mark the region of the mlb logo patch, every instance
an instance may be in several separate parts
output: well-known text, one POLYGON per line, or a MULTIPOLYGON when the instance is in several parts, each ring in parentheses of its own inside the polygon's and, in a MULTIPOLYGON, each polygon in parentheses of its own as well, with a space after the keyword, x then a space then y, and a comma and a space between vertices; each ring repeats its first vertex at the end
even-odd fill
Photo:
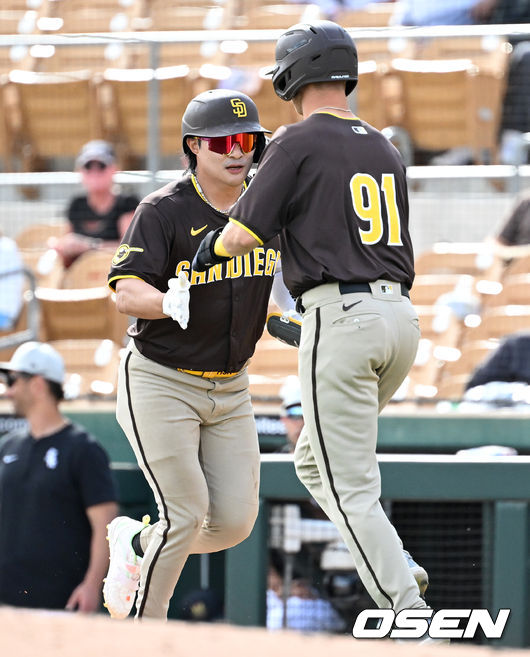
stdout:
POLYGON ((393 286, 389 284, 381 284, 380 286, 380 290, 382 294, 391 295, 393 294, 393 286))

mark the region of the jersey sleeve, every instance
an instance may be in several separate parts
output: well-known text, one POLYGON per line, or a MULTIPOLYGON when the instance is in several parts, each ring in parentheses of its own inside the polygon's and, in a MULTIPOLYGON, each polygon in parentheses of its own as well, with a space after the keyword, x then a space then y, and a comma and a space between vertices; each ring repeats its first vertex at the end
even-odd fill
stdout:
POLYGON ((86 441, 83 441, 79 448, 74 461, 75 474, 84 508, 104 503, 117 501, 117 494, 115 482, 111 471, 107 454, 101 446, 93 439, 87 437, 86 441))
POLYGON ((133 219, 123 238, 122 243, 115 252, 108 278, 108 284, 114 290, 117 280, 124 278, 138 278, 157 288, 167 268, 171 245, 173 238, 173 232, 157 208, 150 204, 142 203, 137 208, 133 219))
POLYGON ((292 191, 296 186, 297 168, 281 144, 271 141, 268 146, 259 165, 257 172, 248 188, 232 209, 230 213, 230 221, 242 227, 255 237, 262 244, 266 242, 279 233, 289 220, 290 199, 292 195, 292 191))

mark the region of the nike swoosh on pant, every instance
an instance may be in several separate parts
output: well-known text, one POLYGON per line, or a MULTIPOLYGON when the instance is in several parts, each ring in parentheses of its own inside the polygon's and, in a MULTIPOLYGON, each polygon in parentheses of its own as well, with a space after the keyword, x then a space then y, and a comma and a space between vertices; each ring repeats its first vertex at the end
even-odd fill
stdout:
POLYGON ((344 302, 342 307, 343 311, 347 311, 351 309, 353 306, 357 305, 362 302, 362 299, 349 305, 345 305, 344 302))

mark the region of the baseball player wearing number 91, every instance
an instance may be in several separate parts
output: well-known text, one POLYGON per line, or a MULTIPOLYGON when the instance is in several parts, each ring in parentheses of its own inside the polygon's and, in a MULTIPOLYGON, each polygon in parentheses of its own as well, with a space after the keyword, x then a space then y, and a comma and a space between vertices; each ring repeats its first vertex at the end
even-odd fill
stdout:
POLYGON ((247 95, 231 90, 206 91, 190 101, 182 119, 183 147, 190 164, 184 176, 149 195, 140 203, 122 244, 115 253, 108 284, 116 290, 118 311, 138 318, 129 331, 132 338, 119 370, 117 418, 154 493, 160 515, 153 525, 122 516, 109 525, 110 566, 103 589, 106 607, 114 619, 127 617, 136 601, 136 618, 166 618, 170 600, 189 553, 211 553, 235 545, 249 535, 258 512, 259 448, 245 367, 263 331, 271 288, 275 290, 274 301, 286 310, 294 305, 279 273, 279 241, 275 237, 256 248, 251 254, 222 263, 205 274, 191 271, 191 261, 205 233, 226 226, 228 209, 247 188, 250 166, 258 160, 265 144, 265 129, 260 124, 256 106, 247 95))
POLYGON ((380 505, 380 474, 376 457, 378 414, 401 384, 414 361, 419 338, 418 317, 408 298, 414 276, 412 247, 408 226, 408 205, 405 169, 397 149, 379 132, 351 112, 347 100, 358 81, 357 50, 347 31, 330 20, 292 26, 278 39, 272 81, 276 94, 285 101, 292 101, 303 121, 277 130, 261 158, 253 184, 231 210, 229 223, 223 230, 205 237, 192 266, 201 272, 225 258, 244 254, 279 234, 283 258, 283 277, 303 317, 299 350, 299 369, 305 426, 297 442, 294 458, 299 478, 339 530, 352 555, 361 580, 379 608, 398 610, 427 608, 414 574, 419 567, 404 550, 400 538, 380 505))

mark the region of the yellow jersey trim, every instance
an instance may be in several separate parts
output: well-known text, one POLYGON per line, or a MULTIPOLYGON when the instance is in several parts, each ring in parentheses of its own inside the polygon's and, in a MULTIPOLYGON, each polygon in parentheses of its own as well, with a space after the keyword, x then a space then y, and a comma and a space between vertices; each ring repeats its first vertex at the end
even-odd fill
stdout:
POLYGON ((133 279, 144 280, 139 277, 140 276, 130 275, 118 275, 120 276, 115 276, 109 280, 107 284, 109 288, 115 292, 115 288, 111 287, 111 283, 120 279, 133 279))
POLYGON ((354 115, 355 116, 349 117, 344 117, 337 114, 333 112, 327 111, 318 111, 320 112, 315 112, 315 114, 328 114, 340 119, 349 121, 354 120, 361 120, 360 118, 354 115))
POLYGON ((232 224, 233 223, 241 228, 251 235, 258 243, 261 247, 264 243, 263 240, 260 238, 250 229, 237 220, 229 216, 229 220, 232 224))

